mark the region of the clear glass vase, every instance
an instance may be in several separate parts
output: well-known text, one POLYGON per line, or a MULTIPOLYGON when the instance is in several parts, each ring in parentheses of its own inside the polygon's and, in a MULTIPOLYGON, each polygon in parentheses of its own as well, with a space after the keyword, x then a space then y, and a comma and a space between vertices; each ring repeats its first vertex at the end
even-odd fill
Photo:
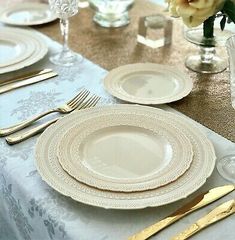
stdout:
POLYGON ((227 60, 216 53, 216 47, 220 47, 225 46, 226 40, 233 34, 228 30, 221 31, 219 27, 214 28, 214 38, 207 38, 203 37, 203 24, 198 27, 194 28, 184 28, 184 36, 186 40, 198 46, 199 50, 198 54, 190 55, 187 57, 185 63, 186 67, 196 72, 203 73, 218 73, 224 71, 227 67, 227 60))
POLYGON ((89 0, 90 6, 95 12, 95 14, 93 20, 99 25, 103 27, 119 27, 127 25, 130 21, 129 14, 128 12, 133 5, 134 4, 134 0, 89 0))

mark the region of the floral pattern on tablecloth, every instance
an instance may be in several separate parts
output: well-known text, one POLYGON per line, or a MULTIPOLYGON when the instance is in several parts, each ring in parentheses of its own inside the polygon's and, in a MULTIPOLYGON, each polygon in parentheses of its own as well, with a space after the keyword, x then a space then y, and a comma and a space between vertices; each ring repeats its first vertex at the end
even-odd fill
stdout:
MULTIPOLYGON (((58 211, 55 211, 58 209, 57 198, 54 198, 55 202, 49 203, 51 199, 53 199, 52 194, 52 196, 45 198, 40 199, 36 199, 34 198, 30 199, 29 204, 28 214, 29 214, 31 218, 40 218, 39 221, 42 221, 47 230, 50 239, 56 239, 56 235, 59 235, 66 239, 67 235, 66 231, 65 230, 65 224, 62 219, 63 219, 63 214, 58 214, 58 211), (55 210, 51 212, 51 207, 55 208, 55 210)), ((58 200, 61 197, 59 196, 58 200)))
POLYGON ((0 141, 0 169, 5 167, 7 163, 7 160, 11 158, 19 158, 25 161, 29 159, 33 153, 33 150, 35 145, 35 141, 27 142, 28 143, 23 145, 25 146, 20 147, 20 148, 16 146, 15 148, 12 147, 7 145, 6 142, 2 141, 0 141))
POLYGON ((22 99, 17 102, 18 107, 15 108, 12 112, 12 116, 16 115, 18 120, 22 120, 26 119, 30 117, 38 112, 43 112, 49 109, 56 108, 57 104, 64 100, 63 98, 59 98, 61 95, 61 93, 52 90, 48 92, 43 91, 39 91, 35 92, 36 91, 31 91, 29 96, 26 98, 22 99))
POLYGON ((7 183, 5 178, 2 174, 1 178, 1 182, 2 184, 1 189, 1 193, 6 204, 8 208, 8 213, 10 217, 15 224, 22 238, 26 240, 31 240, 30 236, 32 231, 33 231, 33 227, 30 225, 28 217, 24 213, 21 206, 20 200, 15 198, 12 188, 12 184, 7 183))
MULTIPOLYGON (((13 146, 8 146, 4 139, 0 139, 0 188, 1 192, 0 199, 0 214, 2 214, 0 220, 4 219, 11 224, 11 230, 9 229, 17 240, 66 240, 71 239, 71 230, 74 231, 73 223, 79 219, 77 212, 79 207, 78 203, 71 199, 58 193, 51 188, 42 180, 37 171, 34 161, 34 153, 37 137, 34 137, 24 142, 13 146)), ((46 58, 43 63, 40 63, 42 68, 52 68, 58 72, 58 77, 50 79, 46 81, 0 95, 0 112, 5 114, 3 119, 0 115, 0 128, 8 126, 29 118, 34 115, 62 105, 76 95, 83 88, 88 89, 92 94, 96 94, 102 97, 100 104, 112 104, 113 100, 102 88, 98 87, 102 78, 106 75, 106 71, 85 59, 82 63, 77 66, 65 69, 51 65, 46 58)), ((79 221, 82 223, 90 221, 85 216, 81 216, 79 221)), ((2 236, 0 227, 0 240, 8 240, 7 237, 2 236)), ((59 46, 53 43, 53 47, 59 46)), ((0 226, 6 224, 0 222, 0 226)), ((82 215, 87 214, 84 211, 82 215)), ((87 239, 83 237, 80 239, 87 239)))
MULTIPOLYGON (((30 235, 34 230, 30 222, 31 218, 38 218, 37 222, 41 221, 43 226, 46 228, 48 235, 50 239, 57 239, 58 235, 63 239, 68 239, 67 234, 65 228, 65 224, 62 219, 69 213, 65 208, 64 211, 58 211, 60 205, 67 201, 66 200, 65 196, 61 196, 52 189, 46 191, 51 195, 40 199, 31 198, 28 204, 29 207, 27 214, 24 213, 21 205, 20 200, 15 198, 12 184, 7 183, 5 178, 2 174, 1 179, 1 184, 2 182, 1 191, 2 197, 7 206, 10 217, 12 221, 14 221, 15 225, 19 232, 22 238, 26 240, 31 240, 34 238, 30 235)), ((71 212, 70 215, 74 215, 71 212)))

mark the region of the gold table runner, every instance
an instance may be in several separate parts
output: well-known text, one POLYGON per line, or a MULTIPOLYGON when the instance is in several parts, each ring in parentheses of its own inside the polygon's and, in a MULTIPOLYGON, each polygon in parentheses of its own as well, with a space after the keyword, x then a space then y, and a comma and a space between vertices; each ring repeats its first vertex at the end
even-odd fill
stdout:
MULTIPOLYGON (((71 48, 93 62, 108 70, 112 69, 125 64, 141 62, 149 62, 173 65, 186 72, 194 80, 194 88, 190 95, 183 99, 169 105, 193 119, 223 136, 235 142, 235 110, 231 107, 229 88, 229 77, 228 70, 222 73, 211 75, 193 73, 184 66, 185 57, 191 52, 198 49, 194 45, 183 39, 182 26, 180 19, 174 19, 173 34, 173 42, 171 46, 159 49, 153 49, 136 43, 136 38, 138 30, 138 23, 139 17, 158 13, 162 12, 162 8, 146 0, 136 0, 136 3, 130 12, 131 22, 128 26, 115 29, 108 29, 97 26, 92 20, 93 14, 92 10, 88 8, 80 10, 80 13, 70 19, 70 27, 69 40, 71 48)), ((61 41, 61 37, 58 22, 37 27, 37 29, 57 41, 61 41)))

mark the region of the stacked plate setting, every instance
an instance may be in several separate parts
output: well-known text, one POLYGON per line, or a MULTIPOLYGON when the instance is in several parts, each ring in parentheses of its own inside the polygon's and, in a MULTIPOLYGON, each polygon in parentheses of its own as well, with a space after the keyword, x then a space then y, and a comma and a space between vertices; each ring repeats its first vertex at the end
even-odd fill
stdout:
POLYGON ((126 104, 100 107, 75 112, 63 118, 44 132, 38 140, 36 148, 36 164, 41 177, 55 190, 80 202, 99 207, 118 209, 136 209, 163 205, 174 202, 186 197, 201 187, 212 173, 215 163, 215 153, 212 145, 205 135, 193 123, 181 116, 158 109, 144 106, 126 104))
POLYGON ((18 70, 31 65, 37 62, 43 58, 48 52, 48 48, 41 36, 37 33, 33 31, 22 29, 10 27, 4 27, 0 29, 0 53, 1 51, 0 60, 0 74, 6 73, 18 70))
POLYGON ((57 17, 50 9, 49 4, 36 2, 27 2, 21 3, 22 2, 18 3, 6 4, 6 7, 2 8, 0 8, 0 21, 6 24, 17 26, 32 26, 39 25, 51 22, 57 19, 57 17))

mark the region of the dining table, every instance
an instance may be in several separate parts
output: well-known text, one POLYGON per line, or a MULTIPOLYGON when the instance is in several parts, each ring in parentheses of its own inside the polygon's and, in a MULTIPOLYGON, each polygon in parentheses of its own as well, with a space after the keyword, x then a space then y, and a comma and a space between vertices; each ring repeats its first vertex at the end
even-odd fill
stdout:
MULTIPOLYGON (((31 27, 31 31, 41 36, 49 47, 49 52, 42 60, 24 69, 0 75, 0 82, 33 70, 50 68, 57 72, 58 76, 39 83, 0 94, 0 128, 6 127, 29 118, 34 115, 55 107, 63 103, 84 88, 101 97, 98 106, 126 103, 113 97, 104 89, 102 81, 109 71, 117 67, 128 64, 148 62, 175 66, 190 77, 193 81, 193 89, 187 97, 172 103, 153 106, 179 115, 189 120, 203 132, 213 144, 217 159, 229 154, 235 153, 235 111, 232 107, 230 99, 229 78, 229 70, 216 74, 200 74, 187 69, 184 64, 186 56, 193 51, 197 51, 197 47, 185 40, 183 36, 183 25, 180 19, 172 18, 173 26, 172 44, 154 49, 144 45, 137 43, 139 17, 149 16, 160 13, 169 17, 164 0, 136 0, 134 5, 130 12, 130 25, 118 28, 104 28, 96 24, 92 19, 94 11, 88 7, 81 8, 78 14, 70 18, 69 43, 72 50, 83 57, 83 61, 69 67, 54 66, 49 60, 49 56, 58 51, 61 47, 62 40, 58 20, 42 25, 31 27)), ((49 186, 40 176, 35 165, 35 146, 39 135, 10 147, 3 138, 0 138, 0 240, 115 240, 125 239, 167 216, 199 194, 215 187, 231 184, 219 174, 216 168, 203 186, 186 198, 164 206, 130 210, 107 209, 83 204, 59 193, 49 186)), ((184 229, 224 201, 235 198, 235 191, 221 199, 183 218, 164 230, 155 235, 150 239, 169 239, 184 229)), ((230 240, 235 240, 235 217, 234 215, 205 229, 191 238, 196 240, 207 239, 219 240, 223 239, 230 240)), ((226 55, 226 51, 222 47, 221 52, 226 55)), ((0 28, 5 27, 1 23, 0 28)))

